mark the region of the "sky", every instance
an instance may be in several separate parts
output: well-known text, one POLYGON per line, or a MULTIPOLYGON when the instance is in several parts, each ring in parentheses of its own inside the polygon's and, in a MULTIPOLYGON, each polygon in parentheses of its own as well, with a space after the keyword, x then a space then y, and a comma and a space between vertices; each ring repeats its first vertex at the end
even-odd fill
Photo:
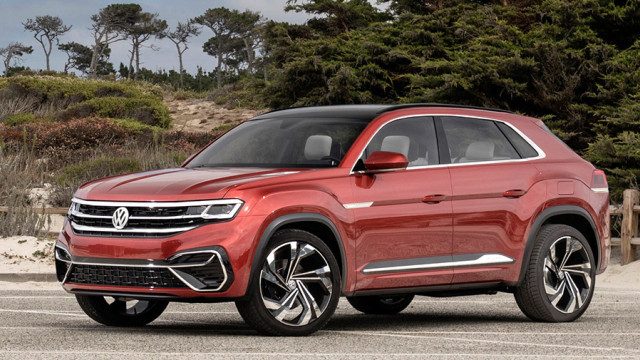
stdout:
MULTIPOLYGON (((60 43, 77 42, 90 47, 93 43, 93 37, 89 29, 92 15, 98 13, 100 9, 114 3, 139 3, 145 12, 158 13, 161 19, 165 19, 172 30, 179 21, 183 22, 200 15, 210 8, 224 7, 241 11, 248 10, 259 11, 265 19, 295 23, 304 23, 308 17, 308 14, 283 11, 287 0, 127 0, 115 1, 93 0, 0 0, 0 48, 5 47, 10 43, 16 41, 33 47, 33 53, 24 55, 15 65, 28 67, 34 70, 46 69, 46 62, 44 52, 41 46, 33 37, 33 33, 24 30, 22 23, 29 18, 35 19, 36 16, 48 15, 61 17, 65 25, 71 25, 72 29, 60 37, 60 43)), ((154 71, 161 69, 178 71, 178 55, 174 44, 168 39, 151 39, 146 45, 152 44, 160 50, 156 51, 148 48, 141 49, 141 66, 154 71)), ((204 27, 200 36, 191 38, 188 49, 184 55, 184 67, 189 72, 194 74, 198 65, 206 71, 212 71, 215 67, 214 58, 202 52, 202 45, 213 35, 210 29, 204 27)), ((126 40, 111 45, 112 52, 110 59, 117 71, 120 62, 128 64, 130 46, 126 40)), ((51 70, 63 71, 66 55, 54 47, 51 56, 51 70)))

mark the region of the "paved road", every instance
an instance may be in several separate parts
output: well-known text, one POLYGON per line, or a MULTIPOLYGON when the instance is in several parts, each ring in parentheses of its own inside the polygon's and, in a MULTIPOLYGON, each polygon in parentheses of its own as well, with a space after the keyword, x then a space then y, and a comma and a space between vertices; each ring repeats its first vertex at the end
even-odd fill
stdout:
POLYGON ((338 310, 327 327, 315 335, 304 338, 277 338, 260 336, 245 325, 232 304, 171 304, 160 318, 146 327, 135 329, 109 328, 93 322, 81 312, 73 297, 60 290, 0 290, 0 358, 5 359, 167 359, 182 358, 197 359, 227 358, 248 359, 281 359, 289 357, 314 359, 359 358, 400 359, 411 358, 480 359, 525 358, 640 358, 640 290, 606 290, 599 288, 586 314, 577 322, 565 324, 546 324, 529 322, 520 312, 510 294, 442 299, 417 297, 408 309, 396 316, 364 316, 353 310, 345 300, 341 299, 338 310))

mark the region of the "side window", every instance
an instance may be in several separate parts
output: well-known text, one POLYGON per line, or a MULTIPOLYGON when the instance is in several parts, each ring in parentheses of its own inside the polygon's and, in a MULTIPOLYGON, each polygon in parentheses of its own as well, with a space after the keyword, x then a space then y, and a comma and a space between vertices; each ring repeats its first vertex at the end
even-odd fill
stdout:
POLYGON ((496 122, 500 129, 521 156, 523 158, 527 158, 536 157, 540 154, 525 140, 514 130, 509 126, 503 123, 496 122))
POLYGON ((522 158, 493 121, 480 119, 456 117, 442 117, 442 124, 448 145, 452 163, 461 163, 518 159, 522 158))
POLYGON ((407 157, 409 161, 408 167, 412 167, 439 164, 438 149, 433 118, 429 117, 416 117, 397 120, 383 126, 373 138, 363 153, 361 160, 363 161, 372 153, 376 151, 385 151, 401 153, 407 157))

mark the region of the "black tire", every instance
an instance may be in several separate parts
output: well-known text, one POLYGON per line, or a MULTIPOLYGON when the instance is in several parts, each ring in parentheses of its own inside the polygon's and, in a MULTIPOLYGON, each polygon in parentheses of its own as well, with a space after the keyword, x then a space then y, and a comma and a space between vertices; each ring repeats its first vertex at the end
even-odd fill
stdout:
POLYGON ((107 326, 130 327, 143 326, 151 322, 161 315, 168 305, 168 301, 158 301, 134 300, 114 298, 112 302, 108 302, 106 297, 100 296, 76 295, 77 302, 85 313, 91 318, 96 321, 107 326))
POLYGON ((396 314, 407 308, 414 298, 413 294, 408 295, 390 296, 368 296, 348 297, 347 300, 355 309, 366 314, 396 314))
POLYGON ((517 304, 523 313, 532 320, 546 322, 566 322, 573 321, 580 317, 588 307, 592 298, 595 284, 595 275, 596 267, 593 253, 585 237, 575 228, 565 225, 552 224, 543 226, 536 238, 524 279, 514 293, 517 304))
POLYGON ((261 333, 269 335, 286 336, 301 336, 311 334, 326 325, 337 306, 341 291, 340 270, 334 255, 326 244, 313 234, 298 229, 285 229, 274 234, 259 261, 257 271, 248 289, 248 300, 236 301, 236 307, 246 323, 261 333), (292 269, 289 264, 295 264, 292 269))

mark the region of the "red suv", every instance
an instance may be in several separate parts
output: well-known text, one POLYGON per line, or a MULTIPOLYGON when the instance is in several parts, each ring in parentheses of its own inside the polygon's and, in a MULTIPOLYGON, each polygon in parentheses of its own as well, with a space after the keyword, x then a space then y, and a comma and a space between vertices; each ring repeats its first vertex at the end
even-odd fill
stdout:
POLYGON ((264 334, 305 336, 327 324, 342 294, 356 310, 369 314, 389 314, 403 311, 416 295, 447 296, 511 292, 525 315, 536 321, 558 322, 575 320, 586 310, 593 296, 595 275, 606 269, 610 253, 608 187, 605 176, 550 133, 542 121, 508 112, 459 106, 416 104, 408 105, 352 105, 299 108, 266 113, 237 126, 186 161, 180 168, 116 176, 84 184, 76 193, 55 247, 57 277, 66 291, 73 293, 87 315, 106 326, 140 326, 155 320, 171 301, 194 302, 234 301, 245 322, 264 334))

